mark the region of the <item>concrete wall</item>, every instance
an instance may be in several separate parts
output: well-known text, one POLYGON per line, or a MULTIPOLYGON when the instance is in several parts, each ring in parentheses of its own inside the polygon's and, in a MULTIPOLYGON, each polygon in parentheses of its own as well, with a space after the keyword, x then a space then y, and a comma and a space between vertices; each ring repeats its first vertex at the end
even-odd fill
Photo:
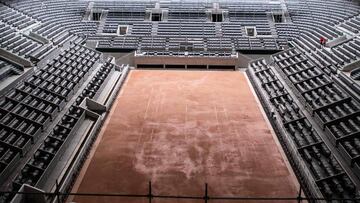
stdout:
POLYGON ((236 57, 199 57, 173 56, 136 56, 135 55, 134 60, 135 65, 142 64, 158 64, 179 65, 210 65, 229 66, 233 66, 237 67, 238 65, 238 58, 236 57))

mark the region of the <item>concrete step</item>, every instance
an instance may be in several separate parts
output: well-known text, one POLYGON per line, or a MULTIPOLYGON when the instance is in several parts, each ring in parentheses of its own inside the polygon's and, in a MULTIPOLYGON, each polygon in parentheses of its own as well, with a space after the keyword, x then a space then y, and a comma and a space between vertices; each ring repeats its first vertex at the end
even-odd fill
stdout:
POLYGON ((221 23, 219 22, 220 23, 215 23, 215 32, 217 37, 222 37, 223 35, 221 27, 221 23))
POLYGON ((108 14, 108 10, 103 10, 102 12, 101 19, 100 19, 97 31, 98 35, 99 34, 103 32, 103 29, 105 25, 106 19, 108 14))
POLYGON ((158 31, 158 22, 153 22, 152 25, 151 35, 154 36, 156 36, 158 31))

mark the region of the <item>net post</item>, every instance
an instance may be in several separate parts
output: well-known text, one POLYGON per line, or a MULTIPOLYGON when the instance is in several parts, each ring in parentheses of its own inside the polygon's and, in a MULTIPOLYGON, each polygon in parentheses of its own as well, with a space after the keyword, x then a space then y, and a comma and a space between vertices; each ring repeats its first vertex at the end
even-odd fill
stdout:
POLYGON ((152 185, 150 180, 148 184, 149 188, 148 195, 149 203, 153 202, 152 201, 152 196, 153 198, 152 191, 152 185))
POLYGON ((296 202, 301 203, 302 202, 302 198, 301 195, 302 191, 302 187, 300 183, 300 185, 299 190, 297 198, 298 201, 296 202))
POLYGON ((56 182, 55 194, 57 199, 57 203, 61 203, 59 193, 59 184, 57 178, 56 180, 55 184, 56 182))
POLYGON ((207 203, 209 198, 208 195, 208 185, 209 184, 205 183, 205 196, 204 197, 205 203, 207 203))

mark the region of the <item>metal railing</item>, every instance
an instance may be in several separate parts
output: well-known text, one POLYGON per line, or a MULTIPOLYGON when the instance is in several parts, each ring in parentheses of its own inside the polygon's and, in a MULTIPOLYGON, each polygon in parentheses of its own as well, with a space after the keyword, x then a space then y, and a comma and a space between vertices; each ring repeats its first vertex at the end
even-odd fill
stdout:
MULTIPOLYGON (((204 194, 197 196, 175 195, 159 195, 153 193, 152 184, 150 181, 148 184, 148 190, 147 194, 132 194, 110 193, 85 193, 61 192, 57 189, 53 192, 34 192, 12 191, 0 191, 0 196, 7 194, 14 195, 41 195, 45 197, 49 202, 60 203, 64 202, 68 196, 75 196, 100 197, 108 197, 131 198, 144 199, 151 203, 155 199, 181 199, 202 200, 206 203, 213 201, 211 200, 233 201, 235 200, 250 201, 254 202, 259 201, 275 201, 279 202, 286 201, 291 201, 295 202, 300 203, 304 201, 311 202, 341 202, 350 201, 355 202, 360 201, 360 198, 327 198, 305 197, 302 194, 302 189, 300 186, 297 196, 281 197, 256 197, 226 196, 213 196, 209 195, 208 189, 208 185, 209 184, 205 183, 204 188, 204 194)), ((59 188, 58 185, 57 183, 57 188, 59 188)))

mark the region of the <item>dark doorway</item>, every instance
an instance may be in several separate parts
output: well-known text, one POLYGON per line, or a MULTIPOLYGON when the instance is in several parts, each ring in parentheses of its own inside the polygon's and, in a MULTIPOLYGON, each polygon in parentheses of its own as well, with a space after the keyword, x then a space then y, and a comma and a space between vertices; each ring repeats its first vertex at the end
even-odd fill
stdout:
POLYGON ((152 21, 162 21, 162 14, 160 13, 152 13, 152 21))
POLYGON ((280 12, 279 14, 273 14, 273 18, 275 23, 283 23, 283 16, 280 12))
POLYGON ((223 15, 221 14, 212 14, 212 22, 222 22, 223 20, 223 15))
POLYGON ((100 21, 101 17, 101 14, 103 13, 99 12, 93 12, 91 18, 92 21, 100 21))
POLYGON ((251 37, 256 36, 256 28, 254 27, 246 27, 246 34, 251 37))

